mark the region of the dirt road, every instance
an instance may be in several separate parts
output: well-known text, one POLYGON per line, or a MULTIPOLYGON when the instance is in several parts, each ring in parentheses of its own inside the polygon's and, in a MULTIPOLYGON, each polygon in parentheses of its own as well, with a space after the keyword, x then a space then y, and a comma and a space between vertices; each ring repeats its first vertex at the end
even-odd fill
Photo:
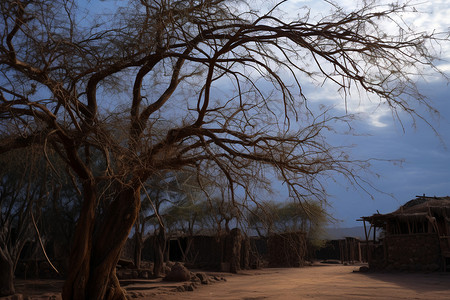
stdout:
POLYGON ((329 265, 290 269, 270 269, 250 271, 246 271, 242 274, 227 276, 227 281, 208 285, 204 285, 191 292, 158 294, 158 297, 145 297, 140 299, 159 299, 164 300, 187 299, 196 299, 233 300, 240 299, 244 300, 275 299, 279 300, 300 299, 434 299, 450 299, 450 273, 432 273, 428 274, 418 273, 371 273, 351 272, 359 268, 353 266, 329 265))
MULTIPOLYGON (((269 269, 244 271, 239 274, 214 274, 220 277, 224 276, 227 281, 220 281, 207 285, 201 285, 193 291, 178 292, 174 290, 188 283, 177 283, 165 282, 160 279, 148 280, 137 280, 121 281, 122 286, 126 288, 132 298, 137 298, 141 300, 176 300, 180 299, 191 300, 257 300, 261 299, 280 300, 304 299, 430 299, 435 300, 450 299, 450 273, 410 273, 406 272, 390 273, 370 273, 352 272, 360 268, 356 266, 329 265, 320 265, 310 267, 286 269, 269 269)), ((18 280, 17 285, 18 293, 33 296, 33 299, 61 299, 60 292, 63 284, 63 280, 18 280)))

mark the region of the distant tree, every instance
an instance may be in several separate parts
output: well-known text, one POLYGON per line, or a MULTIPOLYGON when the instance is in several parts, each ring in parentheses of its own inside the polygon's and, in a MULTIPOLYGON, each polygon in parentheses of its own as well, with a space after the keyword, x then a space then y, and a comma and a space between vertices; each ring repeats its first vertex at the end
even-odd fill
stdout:
POLYGON ((220 193, 220 194, 216 196, 204 201, 203 206, 203 216, 202 220, 204 224, 204 227, 208 228, 211 232, 219 235, 225 233, 230 233, 230 230, 234 227, 238 227, 241 216, 247 209, 247 204, 240 202, 236 201, 236 198, 234 203, 225 197, 224 193, 220 193))
POLYGON ((321 230, 328 222, 328 214, 320 203, 309 201, 302 203, 285 201, 281 202, 269 201, 256 206, 247 213, 246 221, 248 225, 249 230, 257 232, 258 235, 267 237, 272 234, 278 234, 286 232, 302 231, 308 233, 309 237, 314 239, 321 230))
MULTIPOLYGON (((82 201, 82 196, 79 190, 75 187, 71 177, 66 171, 64 167, 58 168, 58 174, 54 174, 54 170, 50 170, 52 177, 52 184, 48 186, 49 194, 40 210, 39 219, 36 220, 40 233, 45 240, 50 242, 56 252, 50 251, 53 259, 65 260, 67 255, 70 251, 73 236, 77 220, 78 220, 82 201)), ((66 273, 65 265, 57 269, 61 272, 66 273)))
POLYGON ((368 0, 350 12, 334 4, 334 11, 318 20, 310 19, 308 11, 300 10, 297 18, 289 20, 282 13, 283 1, 267 11, 258 10, 253 3, 229 0, 180 0, 162 1, 150 0, 130 1, 129 7, 118 7, 116 16, 106 18, 81 6, 84 2, 65 0, 6 0, 0 2, 2 16, 0 29, 0 111, 1 125, 0 154, 33 144, 40 144, 55 151, 76 176, 82 192, 83 200, 72 245, 69 272, 63 290, 63 299, 126 299, 115 272, 121 250, 139 213, 143 183, 157 173, 189 166, 206 177, 226 176, 230 203, 237 203, 235 195, 245 194, 242 199, 257 200, 254 189, 248 189, 249 177, 256 177, 264 186, 272 174, 284 182, 292 198, 299 202, 309 199, 324 201, 326 194, 321 180, 323 176, 344 175, 352 184, 361 184, 358 171, 366 166, 366 162, 352 160, 343 150, 327 144, 322 132, 336 127, 336 122, 350 123, 351 117, 313 111, 304 93, 303 82, 309 78, 332 82, 345 96, 354 87, 389 106, 395 115, 402 111, 416 117, 415 103, 429 105, 416 89, 415 76, 423 73, 425 68, 433 68, 433 55, 428 50, 429 43, 439 41, 439 35, 413 31, 401 22, 401 13, 414 10, 406 4, 379 5, 368 0), (112 201, 103 202, 98 187, 101 182, 111 183, 112 201), (92 153, 102 153, 103 169, 99 171, 93 160, 92 153), (122 119, 126 126, 113 127, 112 117, 122 119))
POLYGON ((201 229, 205 229, 201 225, 205 210, 203 208, 204 202, 198 201, 190 201, 187 199, 183 199, 183 200, 167 208, 164 213, 164 218, 166 222, 168 230, 168 235, 177 239, 179 249, 182 254, 182 261, 187 263, 194 236, 199 233, 201 229), (186 240, 186 244, 182 246, 180 238, 184 238, 186 240))
POLYGON ((32 240, 35 236, 31 215, 34 213, 36 219, 46 201, 49 192, 51 188, 49 179, 51 170, 46 165, 40 150, 35 147, 26 148, 7 155, 0 154, 0 229, 0 296, 7 296, 15 293, 14 282, 14 273, 22 250, 26 242, 32 240))
POLYGON ((146 181, 143 185, 144 196, 144 207, 141 206, 141 214, 139 215, 135 224, 135 265, 139 268, 141 257, 141 253, 144 243, 143 237, 145 233, 146 226, 152 224, 154 225, 154 254, 155 252, 153 274, 157 277, 163 273, 163 265, 167 239, 164 219, 162 216, 162 211, 165 206, 166 202, 170 201, 170 187, 173 186, 171 179, 165 176, 154 176, 146 181))
POLYGON ((174 172, 167 172, 157 175, 156 174, 143 183, 142 196, 142 203, 139 215, 135 224, 135 263, 138 269, 141 261, 141 253, 144 243, 144 236, 146 233, 148 224, 154 227, 154 244, 155 252, 153 273, 156 276, 162 275, 164 258, 167 253, 167 235, 170 227, 175 228, 175 223, 184 227, 185 221, 189 222, 186 214, 187 212, 182 209, 188 201, 193 202, 195 196, 193 196, 194 190, 192 177, 194 174, 185 170, 181 170, 174 172))

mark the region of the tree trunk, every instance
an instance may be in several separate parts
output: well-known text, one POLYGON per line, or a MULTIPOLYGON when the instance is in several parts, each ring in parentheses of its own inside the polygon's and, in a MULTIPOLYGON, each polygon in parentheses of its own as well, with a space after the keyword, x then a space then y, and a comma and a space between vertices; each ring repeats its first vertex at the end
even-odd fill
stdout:
POLYGON ((166 237, 166 240, 164 250, 164 261, 165 263, 169 262, 170 258, 170 239, 169 241, 166 237))
POLYGON ((139 231, 139 218, 136 219, 135 230, 135 234, 134 238, 135 242, 134 246, 134 263, 137 269, 139 270, 141 265, 142 257, 143 242, 142 237, 142 232, 139 231))
POLYGON ((64 284, 62 295, 63 299, 67 300, 72 299, 86 299, 86 287, 89 276, 89 269, 92 247, 92 238, 95 220, 95 213, 97 205, 97 198, 95 190, 95 183, 93 179, 87 180, 83 183, 83 203, 73 238, 72 247, 69 262, 68 276, 64 284))
POLYGON ((135 265, 138 270, 141 268, 142 258, 142 254, 143 244, 142 239, 138 238, 137 238, 135 242, 136 242, 135 246, 134 261, 135 265))
POLYGON ((154 246, 155 250, 154 267, 153 272, 155 277, 158 277, 163 274, 163 267, 165 247, 166 240, 165 231, 164 227, 160 225, 159 231, 154 240, 155 245, 154 246))
MULTIPOLYGON (((122 247, 125 243, 138 214, 140 206, 140 188, 134 189, 130 187, 126 187, 117 194, 117 196, 109 206, 103 219, 93 238, 93 232, 94 218, 88 218, 90 222, 79 222, 80 229, 76 230, 74 247, 72 256, 77 259, 81 256, 78 252, 82 251, 84 253, 83 260, 78 260, 84 266, 77 268, 76 273, 71 269, 67 280, 64 287, 63 294, 63 299, 90 299, 94 300, 107 299, 126 299, 125 292, 121 287, 116 275, 116 266, 119 259, 122 247), (87 245, 83 248, 77 245, 77 241, 87 245), (79 235, 83 233, 90 234, 83 236, 79 235)), ((71 267, 76 267, 77 260, 73 259, 71 261, 71 267)), ((83 213, 87 212, 83 210, 79 221, 83 221, 83 213)))
POLYGON ((181 243, 180 238, 177 238, 177 243, 181 252, 182 256, 182 262, 191 262, 193 261, 188 261, 188 257, 193 240, 193 239, 192 235, 186 237, 186 246, 187 247, 183 248, 181 243))
POLYGON ((0 249, 0 297, 7 296, 15 294, 14 279, 14 265, 13 261, 9 259, 2 254, 0 249))

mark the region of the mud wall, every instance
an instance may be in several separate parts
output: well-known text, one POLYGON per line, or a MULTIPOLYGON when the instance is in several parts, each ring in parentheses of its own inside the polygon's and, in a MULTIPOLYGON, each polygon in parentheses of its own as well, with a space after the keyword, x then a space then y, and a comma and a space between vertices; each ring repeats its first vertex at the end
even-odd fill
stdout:
POLYGON ((191 247, 188 254, 189 262, 194 266, 198 268, 216 269, 220 268, 221 263, 223 254, 223 237, 205 236, 195 236, 193 238, 191 247))
MULTIPOLYGON (((273 235, 268 238, 251 238, 247 237, 238 229, 233 229, 229 234, 225 234, 221 236, 194 236, 188 239, 181 237, 177 239, 173 239, 168 242, 168 255, 167 260, 180 260, 182 252, 186 254, 186 265, 192 268, 197 268, 217 270, 228 272, 236 272, 241 269, 247 269, 264 267, 268 266, 273 267, 296 267, 303 266, 307 250, 306 239, 306 234, 303 232, 296 232, 273 235)), ((142 252, 142 258, 146 261, 153 261, 154 256, 153 243, 153 237, 149 237, 144 243, 144 248, 142 252)), ((124 259, 132 260, 134 251, 134 239, 129 239, 122 251, 121 257, 124 259)))
POLYGON ((268 242, 268 259, 270 267, 299 267, 304 265, 305 258, 307 250, 306 238, 306 234, 303 232, 293 232, 287 233, 273 235, 269 237, 268 242))
POLYGON ((385 237, 386 257, 386 269, 417 271, 433 271, 439 269, 441 261, 439 241, 437 234, 413 234, 409 235, 394 235, 385 237))

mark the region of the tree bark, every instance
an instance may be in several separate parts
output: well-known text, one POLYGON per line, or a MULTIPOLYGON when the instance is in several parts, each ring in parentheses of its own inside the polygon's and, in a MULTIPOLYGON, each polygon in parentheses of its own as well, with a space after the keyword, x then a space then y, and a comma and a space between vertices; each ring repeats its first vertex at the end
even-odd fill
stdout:
POLYGON ((137 269, 139 270, 141 265, 142 257, 143 241, 142 236, 142 232, 140 232, 139 219, 139 218, 136 219, 135 230, 135 234, 134 238, 135 242, 134 247, 134 262, 137 269))
POLYGON ((183 250, 183 248, 181 244, 180 238, 177 239, 178 245, 180 250, 182 254, 182 262, 188 262, 188 254, 189 256, 191 246, 193 242, 193 235, 190 235, 186 237, 186 246, 183 250))
POLYGON ((129 187, 121 191, 116 199, 110 205, 96 237, 93 252, 89 282, 88 287, 88 299, 126 299, 124 290, 120 286, 119 282, 116 275, 116 266, 121 254, 121 250, 126 242, 132 227, 138 215, 140 207, 140 188, 134 189, 129 187))
MULTIPOLYGON (((76 300, 81 299, 90 299, 94 300, 107 299, 126 299, 125 292, 120 286, 116 273, 116 266, 120 256, 121 250, 126 241, 138 214, 140 206, 140 188, 134 189, 130 187, 126 187, 117 194, 117 196, 109 206, 103 219, 94 236, 93 232, 94 218, 88 218, 91 222, 79 222, 80 229, 76 232, 73 254, 74 259, 71 260, 71 267, 76 267, 77 260, 81 255, 76 252, 82 250, 84 259, 78 261, 83 267, 77 268, 76 273, 71 269, 63 291, 63 298, 76 300), (76 243, 78 241, 87 246, 80 248, 76 243), (79 236, 83 233, 90 234, 85 236, 79 236)), ((80 221, 83 221, 82 217, 80 214, 80 221)), ((83 209, 82 213, 86 213, 83 209)))
POLYGON ((75 231, 73 239, 71 252, 69 260, 69 266, 68 275, 63 287, 62 296, 64 300, 75 299, 86 299, 86 287, 89 276, 89 269, 92 247, 92 238, 95 221, 95 214, 97 203, 97 198, 95 188, 95 183, 93 179, 87 180, 83 183, 83 203, 75 231))
POLYGON ((14 265, 13 261, 4 256, 1 252, 0 255, 0 297, 7 296, 15 294, 14 279, 14 265))
POLYGON ((153 272, 155 277, 158 277, 163 274, 163 267, 164 257, 166 238, 165 231, 164 227, 160 225, 158 234, 156 236, 154 240, 155 246, 154 244, 155 252, 154 267, 153 272))

